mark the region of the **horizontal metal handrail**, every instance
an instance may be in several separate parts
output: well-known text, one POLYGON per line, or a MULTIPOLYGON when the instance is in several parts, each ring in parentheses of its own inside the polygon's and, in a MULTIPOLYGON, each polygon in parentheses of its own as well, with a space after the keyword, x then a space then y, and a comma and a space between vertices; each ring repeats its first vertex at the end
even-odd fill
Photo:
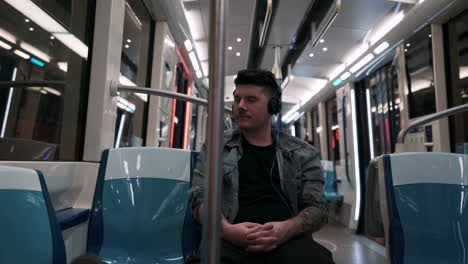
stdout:
MULTIPOLYGON (((138 93, 158 96, 162 96, 171 98, 188 102, 200 105, 207 107, 208 105, 208 101, 204 99, 197 97, 175 92, 165 90, 157 89, 152 89, 144 87, 126 86, 119 85, 116 91, 123 92, 138 93)), ((232 111, 229 107, 225 107, 224 110, 229 113, 232 113, 232 111)))
POLYGON ((400 131, 398 135, 397 142, 398 143, 402 144, 404 143, 404 139, 407 133, 412 129, 426 124, 436 120, 444 118, 451 115, 465 111, 468 111, 468 104, 464 104, 459 106, 458 106, 442 111, 426 116, 414 121, 400 131))
POLYGON ((12 87, 16 88, 37 87, 62 87, 66 86, 66 82, 62 81, 37 81, 25 80, 27 81, 21 80, 23 81, 0 81, 0 88, 8 88, 12 87))

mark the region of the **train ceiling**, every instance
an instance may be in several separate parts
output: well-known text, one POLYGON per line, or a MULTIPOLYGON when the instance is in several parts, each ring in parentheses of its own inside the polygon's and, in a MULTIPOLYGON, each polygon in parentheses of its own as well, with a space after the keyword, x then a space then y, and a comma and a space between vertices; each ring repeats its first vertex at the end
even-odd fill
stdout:
MULTIPOLYGON (((283 99, 286 103, 293 104, 300 103, 300 98, 306 98, 317 84, 322 84, 336 67, 344 62, 346 55, 350 53, 354 47, 364 40, 366 35, 379 20, 395 10, 398 5, 407 5, 385 0, 344 0, 340 12, 328 31, 323 36, 324 42, 318 44, 314 47, 308 45, 292 69, 292 73, 295 77, 285 90, 283 99), (328 51, 322 51, 325 46, 328 51)), ((226 56, 226 75, 231 76, 236 74, 238 70, 246 68, 248 60, 250 36, 255 8, 255 1, 247 0, 237 0, 235 1, 227 1, 226 56)), ((274 46, 282 46, 281 54, 283 58, 309 6, 315 0, 289 0, 279 2, 278 8, 272 22, 269 36, 266 43, 263 57, 260 68, 272 70, 274 61, 274 46)), ((210 0, 199 0, 195 1, 183 1, 184 8, 193 13, 188 17, 189 21, 194 19, 198 15, 202 22, 199 29, 192 30, 194 23, 189 22, 191 32, 196 31, 192 36, 193 40, 198 47, 197 51, 202 65, 208 60, 209 20, 209 8, 210 0)), ((226 101, 232 101, 232 78, 226 80, 226 101)), ((203 69, 207 74, 207 62, 203 69)))
MULTIPOLYGON (((368 42, 379 29, 384 24, 394 17, 400 11, 407 12, 425 0, 342 0, 342 9, 323 36, 323 43, 319 43, 314 47, 309 43, 296 61, 292 69, 293 78, 285 90, 283 100, 286 104, 286 111, 294 105, 300 104, 306 106, 313 100, 306 100, 318 90, 322 89, 320 96, 326 91, 330 90, 330 84, 335 78, 332 73, 340 66, 344 67, 348 59, 361 44, 368 42), (324 83, 328 83, 324 90, 324 83)), ((144 0, 152 3, 154 12, 158 18, 158 11, 170 9, 174 15, 185 14, 186 21, 177 21, 175 26, 172 18, 166 18, 178 43, 184 43, 184 38, 190 38, 196 49, 198 58, 205 76, 208 76, 208 50, 210 17, 209 10, 210 0, 183 0, 179 1, 161 0, 144 0), (182 34, 176 30, 177 26, 182 28, 182 34)), ((227 2, 226 27, 226 75, 225 98, 227 102, 232 101, 233 78, 237 71, 247 67, 250 39, 255 13, 256 2, 265 0, 236 0, 227 2)), ((269 35, 267 39, 263 56, 258 64, 261 68, 272 69, 274 60, 273 46, 282 46, 281 55, 285 55, 309 7, 316 2, 324 0, 276 0, 278 4, 276 12, 272 19, 269 35)), ((426 0, 424 11, 433 12, 431 8, 440 5, 437 0, 426 0)), ((466 1, 454 0, 459 4, 466 1)), ((444 4, 451 1, 443 0, 444 4)), ((423 21, 429 17, 419 19, 423 21)))

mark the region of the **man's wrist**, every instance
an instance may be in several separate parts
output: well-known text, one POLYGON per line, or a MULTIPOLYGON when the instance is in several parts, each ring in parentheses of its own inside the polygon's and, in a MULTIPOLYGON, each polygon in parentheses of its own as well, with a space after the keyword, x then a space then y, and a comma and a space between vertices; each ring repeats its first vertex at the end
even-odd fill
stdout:
POLYGON ((286 221, 287 223, 287 230, 288 230, 287 234, 287 239, 291 238, 303 232, 303 229, 302 218, 297 216, 286 221))
POLYGON ((222 238, 225 239, 227 234, 228 234, 230 229, 232 225, 233 224, 230 224, 224 216, 222 216, 221 223, 222 238))

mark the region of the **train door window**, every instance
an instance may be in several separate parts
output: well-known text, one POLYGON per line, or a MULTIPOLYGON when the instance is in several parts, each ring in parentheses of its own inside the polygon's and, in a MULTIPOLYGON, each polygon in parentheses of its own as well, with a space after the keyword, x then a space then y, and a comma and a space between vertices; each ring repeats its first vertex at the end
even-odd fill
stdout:
POLYGON ((308 120, 307 129, 306 141, 310 144, 318 148, 320 146, 319 137, 319 132, 321 131, 317 131, 317 127, 318 128, 320 124, 318 122, 318 113, 317 108, 315 108, 305 115, 308 120), (309 128, 310 125, 310 130, 309 128))
POLYGON ((187 149, 194 150, 196 150, 196 147, 198 143, 197 140, 197 134, 199 123, 198 115, 199 111, 199 108, 204 107, 196 104, 190 104, 191 106, 191 118, 190 122, 191 122, 190 126, 189 137, 188 145, 187 149))
MULTIPOLYGON (((153 25, 151 17, 145 6, 141 0, 126 1, 124 23, 124 27, 121 57, 120 76, 119 80, 122 85, 147 87, 150 84, 149 79, 149 68, 148 66, 151 61, 151 40, 153 33, 152 29, 153 25)), ((148 105, 148 96, 143 94, 136 94, 123 92, 119 94, 117 105, 117 116, 115 132, 115 147, 133 147, 145 145, 147 119, 148 105)))
POLYGON ((340 161, 339 142, 340 138, 339 131, 337 106, 336 97, 334 97, 326 102, 327 118, 327 127, 326 131, 328 138, 329 160, 340 161))
POLYGON ((371 77, 364 81, 366 89, 369 89, 370 101, 371 120, 369 120, 372 130, 373 139, 371 139, 374 147, 373 151, 375 157, 387 153, 393 153, 395 150, 396 139, 401 126, 400 123, 401 122, 399 105, 400 103, 400 97, 398 91, 398 85, 395 66, 390 65, 386 65, 375 72, 371 77))
POLYGON ((315 108, 312 112, 312 120, 313 124, 312 125, 313 141, 313 145, 318 148, 320 148, 320 137, 321 129, 319 121, 319 113, 317 108, 315 108))
POLYGON ((409 110, 409 118, 415 118, 436 112, 435 97, 434 77, 433 66, 433 62, 431 34, 431 30, 430 26, 426 26, 410 38, 405 44, 406 69, 408 81, 408 89, 407 93, 409 110))
POLYGON ((390 151, 393 153, 395 152, 395 147, 398 135, 401 128, 401 120, 400 105, 401 101, 398 86, 397 66, 392 65, 386 68, 386 72, 388 77, 387 80, 388 92, 389 116, 391 147, 390 151))
POLYGON ((0 160, 49 160, 76 161, 82 158, 90 69, 89 49, 92 45, 91 39, 93 35, 95 0, 83 0, 81 1, 12 1, 8 3, 0 0, 0 81, 7 82, 0 89, 0 149, 9 151, 0 151, 0 160), (60 27, 61 33, 51 32, 47 21, 55 21, 55 28, 60 27), (26 15, 31 9, 36 9, 34 18, 26 15))
POLYGON ((384 152, 381 140, 382 136, 381 135, 381 121, 380 116, 382 112, 382 105, 380 101, 380 94, 377 88, 376 76, 373 76, 367 80, 367 86, 370 91, 370 99, 371 117, 371 121, 370 119, 372 129, 373 137, 371 140, 373 140, 374 152, 375 156, 379 156, 384 152))
MULTIPOLYGON (((446 47, 448 62, 448 70, 447 72, 449 84, 449 93, 448 97, 449 107, 453 107, 468 103, 468 11, 465 11, 464 13, 452 20, 446 25, 445 29, 447 44, 446 42, 447 49, 446 47)), ((466 153, 464 145, 468 143, 468 113, 464 112, 450 117, 450 127, 452 151, 457 152, 466 153)))
MULTIPOLYGON (((171 127, 169 147, 174 148, 187 149, 188 147, 189 132, 190 126, 191 104, 187 102, 180 100, 176 100, 174 99, 172 111, 172 123, 171 127)), ((190 79, 190 75, 187 66, 180 57, 178 58, 182 61, 177 64, 176 71, 176 84, 173 91, 180 93, 190 95, 192 94, 192 85, 190 79)))

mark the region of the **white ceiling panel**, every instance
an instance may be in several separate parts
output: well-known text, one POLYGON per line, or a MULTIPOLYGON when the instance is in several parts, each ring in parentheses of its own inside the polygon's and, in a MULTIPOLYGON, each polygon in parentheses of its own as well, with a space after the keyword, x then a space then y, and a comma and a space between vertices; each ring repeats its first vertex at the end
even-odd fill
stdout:
POLYGON ((280 62, 287 50, 306 12, 308 7, 312 1, 310 0, 290 0, 288 1, 280 1, 277 12, 274 18, 269 38, 266 46, 261 68, 271 70, 274 63, 274 46, 280 45, 282 48, 280 62))
POLYGON ((340 13, 337 17, 332 26, 344 27, 352 29, 359 29, 367 31, 380 19, 394 7, 397 3, 391 1, 385 0, 342 0, 342 8, 340 13))
MULTIPOLYGON (((308 46, 293 68, 293 73, 296 77, 289 85, 284 94, 284 101, 292 104, 296 103, 313 89, 321 85, 314 81, 327 78, 331 71, 341 64, 352 49, 361 43, 370 29, 380 20, 392 11, 399 3, 386 0, 342 0, 342 7, 341 11, 330 28, 323 37, 326 42, 318 44, 314 47, 308 46), (309 53, 314 53, 314 57, 309 57, 309 53), (323 47, 327 47, 328 51, 323 51, 323 47)), ((248 52, 253 15, 255 8, 255 1, 249 0, 232 0, 227 2, 226 41, 226 69, 226 93, 227 97, 232 94, 232 76, 242 69, 246 68, 248 59, 248 52), (241 38, 242 42, 237 42, 236 38, 241 38), (228 50, 227 46, 232 46, 232 50, 228 50), (240 56, 235 56, 238 51, 240 56)), ((274 46, 278 45, 282 46, 281 54, 284 56, 309 6, 314 0, 291 0, 287 1, 279 1, 278 9, 273 21, 263 60, 260 67, 271 71, 274 61, 274 46)), ((199 52, 202 61, 206 61, 208 53, 207 44, 209 40, 208 33, 210 29, 209 0, 195 0, 198 4, 206 37, 203 39, 206 52, 199 52)), ((233 99, 224 98, 228 101, 233 99)))
POLYGON ((279 5, 275 16, 273 22, 269 38, 268 44, 271 45, 284 44, 288 45, 295 33, 306 12, 311 0, 290 0, 288 1, 279 1, 279 5))
POLYGON ((306 48, 293 69, 293 74, 319 78, 327 78, 336 67, 343 63, 353 49, 362 43, 368 33, 376 23, 392 11, 399 3, 386 0, 342 0, 342 8, 332 25, 324 35, 325 43, 318 43, 314 48, 310 45, 306 48), (311 52, 315 55, 312 57, 308 56, 311 52), (327 51, 322 50, 326 47, 327 51))
MULTIPOLYGON (((233 1, 227 1, 226 24, 226 46, 225 69, 226 75, 235 75, 240 69, 244 69, 247 65, 248 47, 250 40, 250 33, 253 15, 255 8, 255 1, 249 0, 237 0, 233 1), (241 42, 237 42, 237 38, 242 38, 241 42), (232 50, 227 49, 228 46, 232 46, 232 50), (241 55, 237 57, 236 52, 241 55)), ((209 0, 200 0, 200 8, 205 32, 210 32, 210 27, 209 0)), ((206 36, 206 43, 209 43, 209 33, 206 36)))

